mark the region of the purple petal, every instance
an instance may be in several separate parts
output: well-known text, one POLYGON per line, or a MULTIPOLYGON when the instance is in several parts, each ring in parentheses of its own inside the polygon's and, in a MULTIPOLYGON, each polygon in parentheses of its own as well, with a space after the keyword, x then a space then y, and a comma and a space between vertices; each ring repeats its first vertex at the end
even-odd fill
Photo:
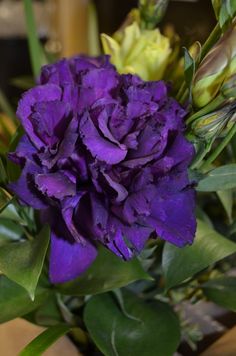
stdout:
POLYGON ((33 124, 30 119, 32 112, 32 107, 37 103, 60 100, 62 92, 60 87, 53 84, 45 84, 47 85, 39 86, 35 87, 29 90, 25 93, 20 101, 18 106, 17 115, 21 122, 26 132, 36 147, 40 149, 44 147, 43 141, 35 134, 33 124))
POLYGON ((118 163, 124 159, 127 153, 127 150, 119 148, 119 147, 105 139, 100 136, 90 117, 88 113, 85 113, 81 120, 80 125, 80 131, 83 142, 88 149, 92 155, 94 157, 109 164, 114 164, 118 163))
POLYGON ((35 209, 43 209, 47 208, 47 205, 43 199, 43 197, 40 193, 36 188, 34 182, 34 178, 35 174, 37 174, 41 173, 41 168, 35 164, 30 161, 27 161, 21 173, 21 175, 18 181, 10 184, 9 187, 18 197, 24 204, 31 206, 35 209))
POLYGON ((43 66, 41 71, 40 80, 39 79, 40 84, 47 84, 47 83, 59 85, 64 85, 73 81, 73 77, 70 70, 69 61, 65 59, 63 59, 55 63, 43 66))
MULTIPOLYGON (((79 231, 75 224, 74 219, 75 212, 79 207, 80 201, 84 194, 84 192, 82 192, 71 198, 68 198, 64 199, 62 206, 62 215, 64 219, 66 225, 71 234, 76 241, 81 243, 83 244, 85 243, 85 239, 79 231)), ((80 219, 80 217, 77 218, 80 219)))
POLYGON ((78 138, 77 127, 78 129, 78 123, 77 119, 73 118, 70 122, 69 125, 64 133, 64 137, 61 142, 55 155, 52 155, 51 151, 50 150, 46 150, 46 152, 40 153, 39 156, 40 159, 45 166, 50 169, 60 160, 68 158, 70 158, 74 155, 75 145, 78 138))
POLYGON ((126 149, 125 145, 120 144, 120 142, 119 141, 115 139, 108 126, 109 124, 109 118, 108 114, 106 110, 103 110, 99 116, 98 119, 98 124, 99 128, 103 134, 105 138, 106 138, 110 141, 118 146, 122 149, 126 149))
POLYGON ((149 227, 142 226, 137 224, 134 224, 134 225, 130 227, 128 226, 124 226, 122 227, 122 231, 124 235, 132 246, 138 255, 144 248, 145 244, 153 231, 153 229, 149 227))
POLYGON ((103 173, 102 174, 106 180, 111 189, 114 190, 114 191, 116 195, 115 202, 119 203, 120 202, 124 201, 128 195, 128 193, 124 186, 120 184, 114 180, 108 175, 110 174, 103 173))
POLYGON ((19 142, 15 152, 10 152, 8 155, 9 159, 15 163, 21 165, 23 165, 24 164, 26 159, 32 161, 33 159, 33 155, 37 153, 37 151, 30 141, 28 137, 25 135, 23 135, 19 142))
POLYGON ((67 127, 70 121, 69 117, 70 109, 70 105, 59 101, 54 101, 52 102, 41 102, 34 105, 34 111, 31 115, 30 119, 32 123, 35 133, 37 133, 39 138, 48 146, 52 146, 56 144, 60 138, 62 138, 67 127))
POLYGON ((110 94, 116 89, 119 84, 117 72, 112 68, 113 69, 106 69, 102 68, 100 69, 88 71, 88 73, 83 76, 82 82, 82 86, 90 88, 93 88, 96 100, 100 98, 104 97, 110 94), (96 85, 93 84, 96 83, 96 85))
POLYGON ((109 242, 105 244, 106 247, 115 254, 119 257, 125 260, 128 260, 132 258, 133 257, 133 253, 132 252, 127 246, 123 239, 122 235, 120 231, 118 231, 114 238, 109 242))
POLYGON ((97 251, 94 245, 87 240, 85 245, 77 242, 71 243, 64 239, 62 231, 62 236, 57 234, 52 231, 51 236, 51 245, 50 260, 49 273, 50 279, 52 283, 62 283, 67 282, 79 276, 86 271, 91 264, 95 259, 97 255, 97 251))
POLYGON ((151 209, 151 215, 146 219, 152 227, 156 229, 157 234, 162 238, 180 247, 181 247, 187 244, 192 244, 196 229, 195 208, 195 193, 193 189, 186 186, 187 180, 187 174, 181 174, 175 173, 172 178, 165 178, 158 186, 155 197, 152 202, 151 209))
POLYGON ((57 173, 41 174, 37 174, 35 177, 35 182, 38 188, 41 192, 49 197, 58 198, 56 199, 61 199, 67 196, 71 196, 75 195, 76 191, 76 185, 66 176, 62 173, 57 173))

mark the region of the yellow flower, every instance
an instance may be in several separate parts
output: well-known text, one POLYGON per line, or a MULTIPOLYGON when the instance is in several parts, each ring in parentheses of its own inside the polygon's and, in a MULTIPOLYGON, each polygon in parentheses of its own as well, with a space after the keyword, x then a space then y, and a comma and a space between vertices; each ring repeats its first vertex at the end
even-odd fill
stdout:
POLYGON ((136 20, 130 25, 129 25, 120 33, 116 34, 112 37, 105 34, 100 35, 105 54, 111 55, 111 61, 120 73, 130 73, 139 75, 144 80, 158 80, 162 78, 167 67, 170 53, 171 53, 170 42, 168 38, 162 35, 158 29, 151 30, 141 29, 136 20))

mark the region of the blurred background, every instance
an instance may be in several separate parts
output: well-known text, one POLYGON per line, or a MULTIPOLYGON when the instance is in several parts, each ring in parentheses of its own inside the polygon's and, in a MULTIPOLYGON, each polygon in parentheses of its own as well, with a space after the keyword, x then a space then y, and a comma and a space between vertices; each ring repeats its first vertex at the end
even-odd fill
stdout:
MULTIPOLYGON (((94 34, 94 25, 101 32, 112 34, 121 25, 130 9, 137 5, 138 0, 45 0, 34 0, 34 10, 37 26, 38 35, 48 54, 57 57, 62 57, 69 56, 80 53, 97 55, 99 51, 99 44, 91 49, 87 43, 92 30, 94 34)), ((15 104, 24 86, 30 85, 31 68, 27 44, 23 4, 23 0, 0 0, 0 88, 10 100, 11 104, 15 104)), ((169 23, 181 38, 184 45, 187 46, 197 39, 202 43, 214 25, 215 20, 210 0, 170 0, 166 16, 161 24, 162 29, 169 23)))
MULTIPOLYGON (((139 0, 34 0, 33 4, 38 36, 48 56, 53 58, 68 57, 79 53, 96 55, 101 52, 98 34, 102 32, 111 34, 120 27, 131 9, 137 5, 139 0)), ((0 101, 3 92, 14 108, 20 95, 24 90, 33 85, 33 76, 28 48, 23 0, 0 0, 0 101)), ((188 343, 181 343, 178 355, 191 356, 217 356, 236 355, 235 347, 236 323, 236 314, 228 313, 224 309, 203 301, 195 305, 185 304, 183 308, 185 317, 189 319, 191 333, 198 341, 198 329, 195 329, 195 324, 199 325, 204 337, 198 344, 198 349, 192 350, 188 343), (209 352, 200 353, 228 329, 232 329, 229 333, 212 346, 209 352)), ((203 43, 215 25, 215 18, 210 0, 170 0, 166 15, 160 25, 162 32, 168 28, 175 31, 181 39, 181 45, 188 47, 197 40, 203 43)), ((1 349, 4 340, 14 345, 11 338, 6 337, 6 332, 12 335, 12 329, 6 330, 4 325, 0 331, 1 349)), ((6 139, 5 133, 0 131, 0 143, 6 139)), ((0 355, 15 355, 15 352, 8 353, 1 350, 0 355)), ((13 134, 16 127, 8 127, 8 131, 13 134)), ((31 331, 27 329, 23 334, 29 336, 31 331)), ((16 329, 19 335, 19 324, 15 324, 16 329)), ((0 120, 4 121, 4 115, 0 113, 0 120)), ((60 348, 62 356, 64 351, 60 348)), ((22 340, 21 333, 19 339, 22 340)), ((14 341, 18 339, 14 336, 14 341)))

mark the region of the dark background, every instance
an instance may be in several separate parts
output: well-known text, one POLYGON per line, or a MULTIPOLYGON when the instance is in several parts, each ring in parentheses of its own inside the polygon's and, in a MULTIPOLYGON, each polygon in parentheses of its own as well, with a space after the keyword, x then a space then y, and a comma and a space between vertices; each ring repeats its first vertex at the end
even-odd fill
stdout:
MULTIPOLYGON (((180 36, 183 44, 186 46, 190 45, 195 40, 203 42, 213 27, 215 22, 214 14, 212 8, 210 0, 199 0, 195 2, 183 1, 175 1, 170 1, 164 21, 161 23, 161 27, 168 23, 173 24, 176 31, 180 36)), ((3 38, 0 32, 0 87, 5 93, 10 100, 12 104, 15 104, 22 90, 15 88, 11 83, 11 78, 31 74, 29 55, 28 51, 26 38, 19 38, 16 36, 13 38, 3 38)), ((121 25, 130 9, 136 6, 138 1, 132 0, 94 0, 97 10, 99 26, 100 32, 105 32, 111 35, 121 25)))

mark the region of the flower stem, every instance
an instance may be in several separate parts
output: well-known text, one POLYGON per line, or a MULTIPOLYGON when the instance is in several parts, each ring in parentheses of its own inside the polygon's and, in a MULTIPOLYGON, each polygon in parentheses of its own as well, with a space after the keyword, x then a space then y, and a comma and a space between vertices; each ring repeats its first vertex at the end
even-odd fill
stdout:
POLYGON ((217 147, 211 154, 205 162, 201 165, 201 169, 203 170, 208 169, 208 168, 211 164, 219 155, 224 149, 228 144, 236 133, 236 125, 234 124, 226 136, 217 147))
POLYGON ((176 96, 176 100, 179 101, 180 101, 180 100, 182 96, 185 92, 186 88, 186 84, 185 80, 184 80, 176 96))
POLYGON ((209 113, 219 108, 220 105, 224 103, 227 99, 221 95, 219 95, 214 99, 207 105, 192 115, 186 120, 186 124, 189 124, 196 119, 209 113))
POLYGON ((201 51, 201 57, 200 61, 202 60, 210 49, 215 43, 218 39, 220 37, 221 31, 219 23, 217 23, 217 24, 204 44, 201 51))
POLYGON ((201 149, 200 149, 192 162, 190 168, 193 169, 198 169, 202 162, 204 158, 210 150, 214 141, 214 139, 213 139, 208 143, 201 149))

